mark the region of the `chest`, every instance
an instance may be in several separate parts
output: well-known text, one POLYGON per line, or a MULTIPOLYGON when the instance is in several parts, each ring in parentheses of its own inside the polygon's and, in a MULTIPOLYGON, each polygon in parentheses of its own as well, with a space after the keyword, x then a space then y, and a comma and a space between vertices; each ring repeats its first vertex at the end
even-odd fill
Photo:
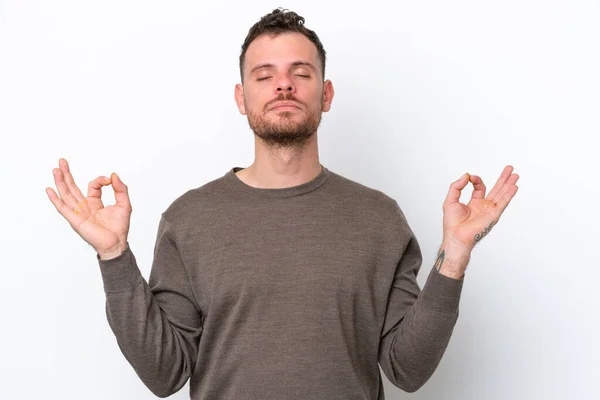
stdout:
POLYGON ((341 312, 353 313, 358 309, 371 310, 384 305, 393 271, 393 261, 386 252, 386 241, 374 225, 366 224, 351 213, 331 212, 324 215, 320 214, 302 213, 275 213, 268 215, 264 213, 258 218, 246 215, 242 218, 231 219, 210 230, 193 253, 187 255, 189 261, 196 266, 189 269, 201 307, 208 312, 219 312, 237 307, 251 308, 268 310, 270 314, 284 314, 292 310, 319 308, 332 315, 341 312))

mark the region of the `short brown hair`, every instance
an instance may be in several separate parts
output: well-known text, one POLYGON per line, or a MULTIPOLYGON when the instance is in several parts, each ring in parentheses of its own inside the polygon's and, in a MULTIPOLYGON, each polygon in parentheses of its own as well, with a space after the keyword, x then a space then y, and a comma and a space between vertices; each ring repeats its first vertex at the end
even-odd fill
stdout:
POLYGON ((239 58, 239 63, 241 78, 243 83, 243 69, 246 52, 249 46, 255 39, 261 35, 266 34, 278 35, 282 33, 293 32, 301 33, 311 41, 317 48, 321 64, 322 73, 324 79, 325 73, 326 53, 320 40, 314 31, 307 29, 304 25, 305 19, 294 12, 286 10, 281 8, 277 8, 270 13, 264 16, 256 23, 251 27, 241 49, 241 54, 239 58))

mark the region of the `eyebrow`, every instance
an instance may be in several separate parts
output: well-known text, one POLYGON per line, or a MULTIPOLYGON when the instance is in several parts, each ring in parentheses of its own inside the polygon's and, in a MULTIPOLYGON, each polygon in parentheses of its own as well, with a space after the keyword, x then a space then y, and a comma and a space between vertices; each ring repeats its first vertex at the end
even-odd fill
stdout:
MULTIPOLYGON (((308 62, 304 61, 296 61, 290 64, 294 67, 297 66, 305 66, 310 68, 316 72, 316 69, 314 65, 308 62)), ((274 64, 270 63, 264 63, 258 65, 251 69, 250 74, 256 71, 257 70, 265 68, 274 68, 275 66, 274 64)))

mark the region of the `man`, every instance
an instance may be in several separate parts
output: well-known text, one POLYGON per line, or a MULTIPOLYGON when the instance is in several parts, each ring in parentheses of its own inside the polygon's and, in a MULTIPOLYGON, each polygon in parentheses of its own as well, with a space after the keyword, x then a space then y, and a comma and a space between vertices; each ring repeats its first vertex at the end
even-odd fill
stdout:
POLYGON ((148 282, 142 277, 127 239, 132 209, 127 187, 116 174, 90 181, 87 199, 76 186, 65 159, 53 173, 60 197, 49 187, 46 192, 58 211, 96 251, 107 299, 107 317, 122 352, 147 387, 160 398, 177 392, 190 379, 191 399, 385 399, 378 363, 392 383, 406 391, 415 391, 430 378, 445 351, 458 315, 458 306, 465 272, 474 244, 489 232, 516 193, 518 177, 508 165, 489 195, 480 177, 466 174, 451 185, 443 207, 443 240, 436 262, 421 292, 416 279, 422 260, 419 245, 397 202, 384 194, 337 175, 320 164, 317 146, 317 129, 323 112, 329 111, 334 94, 332 82, 324 79, 325 51, 316 34, 304 26, 304 18, 278 9, 267 15, 250 29, 239 58, 242 83, 235 86, 235 99, 240 112, 246 116, 255 135, 255 161, 247 168, 234 167, 220 178, 182 194, 163 212, 158 231, 151 273, 148 282), (104 207, 101 201, 101 187, 109 185, 114 189, 117 204, 104 207), (460 192, 470 181, 475 189, 468 205, 459 203, 460 192))

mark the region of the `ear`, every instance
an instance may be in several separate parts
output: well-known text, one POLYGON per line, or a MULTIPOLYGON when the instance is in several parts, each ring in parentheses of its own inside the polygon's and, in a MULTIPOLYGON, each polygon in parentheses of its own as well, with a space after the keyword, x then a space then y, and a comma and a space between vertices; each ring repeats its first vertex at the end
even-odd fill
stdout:
POLYGON ((236 84, 235 89, 234 95, 237 106, 239 111, 242 115, 246 115, 245 105, 244 100, 244 92, 243 85, 241 84, 236 84))
POLYGON ((326 80, 324 83, 323 94, 323 99, 322 110, 323 112, 327 112, 330 110, 332 101, 334 96, 334 90, 332 82, 330 80, 326 80))

